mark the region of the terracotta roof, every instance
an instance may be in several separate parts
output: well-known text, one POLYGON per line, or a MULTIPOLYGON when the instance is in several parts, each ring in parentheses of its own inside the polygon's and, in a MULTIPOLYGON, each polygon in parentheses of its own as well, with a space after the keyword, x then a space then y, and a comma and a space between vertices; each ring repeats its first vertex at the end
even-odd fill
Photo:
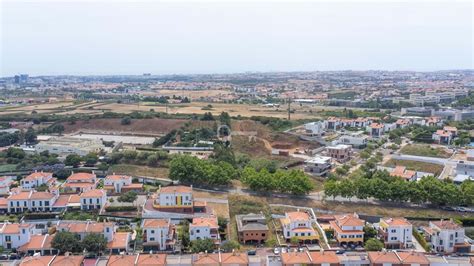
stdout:
POLYGON ((406 170, 406 167, 402 166, 396 166, 392 172, 390 172, 390 176, 396 176, 401 177, 405 179, 410 179, 414 177, 416 175, 416 171, 408 170, 406 170))
POLYGON ((407 219, 403 218, 383 218, 383 221, 389 225, 392 226, 411 226, 411 224, 407 219))
POLYGON ((216 217, 197 217, 192 219, 192 224, 189 225, 192 226, 203 227, 205 226, 213 228, 218 228, 218 221, 216 217))
POLYGON ((6 198, 0 198, 0 209, 3 208, 7 208, 7 202, 8 202, 6 198))
POLYGON ((384 127, 384 125, 380 123, 372 123, 370 126, 371 128, 376 129, 380 129, 384 127))
POLYGON ((73 181, 88 180, 92 180, 97 177, 96 176, 95 174, 87 173, 74 173, 68 177, 67 180, 68 181, 73 181))
POLYGON ((400 264, 401 261, 400 260, 397 255, 393 252, 368 252, 369 259, 371 263, 383 264, 384 263, 400 264))
POLYGON ((443 137, 450 137, 451 135, 451 133, 447 131, 443 130, 437 130, 435 134, 443 137))
POLYGON ((232 265, 241 264, 248 265, 249 262, 248 257, 246 253, 239 253, 236 252, 232 253, 221 253, 221 265, 232 265))
POLYGON ((138 255, 111 255, 108 260, 106 265, 109 266, 135 266, 136 256, 138 255))
POLYGON ((47 177, 52 177, 53 173, 45 172, 35 172, 27 176, 22 180, 26 180, 31 181, 38 179, 38 178, 47 177))
POLYGON ((138 257, 136 265, 143 266, 149 266, 162 265, 166 265, 166 259, 167 255, 165 254, 138 254, 138 257))
POLYGON ((442 220, 438 221, 431 221, 431 223, 441 229, 444 229, 451 230, 463 228, 460 225, 451 220, 442 220))
POLYGON ((428 265, 429 263, 429 261, 423 253, 419 252, 397 252, 397 253, 403 264, 415 264, 424 265, 424 264, 428 265))
POLYGON ((23 191, 25 192, 20 192, 17 194, 13 194, 8 197, 9 200, 28 200, 30 196, 31 191, 23 191))
POLYGON ((31 257, 27 257, 23 258, 19 265, 22 266, 49 266, 49 265, 55 257, 56 256, 29 256, 31 257))
POLYGON ((296 211, 298 212, 290 212, 286 213, 286 216, 291 220, 306 220, 304 221, 310 220, 310 217, 308 213, 304 212, 296 211))
POLYGON ((169 227, 170 223, 169 220, 163 219, 145 219, 143 223, 143 228, 148 228, 165 227, 169 227))
POLYGON ((123 175, 109 175, 105 177, 105 179, 114 180, 131 179, 131 176, 123 175))
POLYGON ((291 264, 311 264, 311 260, 308 253, 304 252, 290 252, 286 253, 282 253, 281 256, 282 261, 284 265, 291 264))
POLYGON ((51 193, 47 192, 33 192, 31 195, 30 199, 34 199, 32 200, 39 199, 51 199, 55 197, 55 195, 51 193))
POLYGON ((208 266, 216 265, 220 265, 219 258, 219 254, 209 254, 205 253, 203 254, 197 254, 193 256, 193 265, 210 265, 208 266))
POLYGON ((168 186, 166 187, 161 187, 159 192, 162 193, 190 193, 192 192, 192 188, 191 187, 183 186, 168 186))
POLYGON ((457 132, 457 128, 455 127, 448 126, 444 126, 443 128, 446 132, 447 131, 457 132))
POLYGON ((82 198, 99 198, 104 196, 105 195, 105 191, 98 189, 93 189, 82 193, 80 196, 82 198))
POLYGON ((126 248, 128 244, 129 236, 130 238, 130 233, 128 232, 118 232, 114 234, 113 240, 109 242, 107 246, 108 246, 109 249, 124 248, 126 248))
POLYGON ((46 234, 48 235, 32 235, 29 242, 25 244, 18 248, 18 250, 25 252, 29 250, 30 250, 52 249, 51 242, 54 236, 46 234))
POLYGON ((2 232, 4 234, 19 234, 20 232, 20 228, 26 228, 31 226, 30 224, 26 224, 12 223, 6 223, 2 232))
POLYGON ((83 262, 84 258, 84 256, 76 255, 77 256, 70 255, 68 256, 56 256, 56 257, 52 263, 51 262, 50 266, 81 266, 83 262))
POLYGON ((356 214, 348 214, 344 215, 337 215, 335 216, 337 224, 342 227, 343 226, 364 226, 365 222, 357 217, 356 214))
POLYGON ((321 264, 325 263, 334 264, 339 264, 340 262, 339 258, 338 257, 335 252, 331 251, 322 251, 318 252, 311 252, 309 253, 312 260, 312 264, 321 264))

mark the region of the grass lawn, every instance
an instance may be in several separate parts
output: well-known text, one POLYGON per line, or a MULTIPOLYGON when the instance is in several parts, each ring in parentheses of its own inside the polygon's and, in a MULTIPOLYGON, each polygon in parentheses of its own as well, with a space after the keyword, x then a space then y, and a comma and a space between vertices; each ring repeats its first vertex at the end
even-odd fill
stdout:
POLYGON ((123 174, 134 176, 144 176, 164 178, 168 178, 169 170, 168 168, 152 167, 142 166, 138 165, 124 164, 117 164, 119 165, 114 165, 110 167, 108 172, 110 173, 123 174))
POLYGON ((414 161, 406 160, 402 160, 390 159, 390 160, 386 162, 384 166, 389 167, 394 167, 398 165, 403 166, 410 170, 432 173, 436 175, 438 175, 442 172, 443 168, 443 166, 438 164, 414 161))
POLYGON ((9 172, 14 171, 16 170, 16 166, 18 165, 14 164, 6 164, 4 165, 0 165, 0 172, 9 172))
POLYGON ((453 154, 444 148, 438 147, 434 148, 429 145, 419 144, 410 144, 403 147, 400 152, 403 154, 419 156, 435 157, 442 158, 448 158, 453 154))
POLYGON ((84 212, 78 211, 67 211, 69 212, 65 212, 62 219, 65 220, 78 220, 83 221, 90 220, 94 221, 97 219, 97 215, 93 213, 84 212))

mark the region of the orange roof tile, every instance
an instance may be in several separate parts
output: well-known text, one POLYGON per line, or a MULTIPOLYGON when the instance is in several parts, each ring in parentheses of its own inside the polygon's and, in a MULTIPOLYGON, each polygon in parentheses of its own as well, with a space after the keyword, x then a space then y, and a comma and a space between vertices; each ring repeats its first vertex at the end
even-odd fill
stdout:
POLYGON ((290 252, 286 253, 282 253, 281 256, 282 261, 284 265, 290 264, 311 264, 311 260, 307 253, 305 252, 290 252))
POLYGON ((108 260, 107 262, 107 266, 135 266, 135 263, 137 255, 111 255, 108 260))
POLYGON ((33 181, 39 178, 46 177, 52 177, 53 173, 45 172, 35 172, 25 177, 23 180, 33 181))
POLYGON ((82 198, 99 198, 104 196, 105 195, 105 191, 98 189, 93 189, 82 193, 80 196, 82 198))
POLYGON ((400 264, 400 260, 397 255, 393 252, 368 252, 369 259, 371 263, 378 264, 389 263, 396 264, 400 264))
POLYGON ((429 261, 423 253, 419 252, 397 252, 397 253, 401 260, 403 264, 412 264, 427 265, 430 263, 429 261))
POLYGON ((221 253, 221 265, 237 265, 239 264, 248 265, 249 262, 247 254, 243 253, 221 253))
POLYGON ((210 265, 208 266, 216 265, 220 265, 219 257, 218 254, 209 254, 205 253, 203 254, 197 254, 193 256, 193 265, 210 265))
POLYGON ((22 266, 49 266, 49 265, 55 257, 56 256, 29 256, 31 257, 27 257, 23 258, 19 265, 22 266))
POLYGON ((167 255, 165 254, 140 254, 139 253, 137 262, 136 264, 140 266, 149 266, 162 265, 166 265, 166 259, 167 255))
POLYGON ((218 226, 218 221, 216 217, 195 217, 197 218, 193 218, 192 223, 189 225, 193 227, 195 226, 202 227, 204 227, 205 226, 213 228, 217 228, 218 226))
POLYGON ((318 252, 311 252, 309 253, 312 260, 312 264, 321 264, 325 263, 334 264, 339 264, 340 262, 339 258, 338 257, 335 252, 331 251, 322 251, 318 252))
POLYGON ((92 180, 96 178, 96 176, 95 174, 87 173, 75 173, 71 175, 67 178, 67 181, 75 181, 88 180, 92 180))
POLYGON ((109 242, 107 246, 108 246, 109 249, 118 249, 127 247, 130 234, 129 232, 118 232, 114 234, 113 240, 109 242))
POLYGON ((403 218, 383 218, 383 221, 389 225, 392 226, 411 226, 411 224, 407 219, 403 218))
POLYGON ((108 175, 104 178, 107 179, 111 180, 115 180, 118 181, 116 180, 128 179, 126 180, 131 179, 131 176, 123 175, 122 175, 108 175))
POLYGON ((291 220, 306 220, 304 221, 310 220, 310 217, 308 213, 304 212, 296 211, 298 212, 290 212, 286 213, 286 216, 291 220))
POLYGON ((438 221, 432 221, 430 222, 439 228, 442 229, 452 230, 455 229, 460 229, 461 227, 460 225, 451 220, 442 220, 438 221))
POLYGON ((169 227, 170 223, 169 224, 169 220, 163 219, 145 219, 143 224, 143 228, 148 228, 165 227, 169 227))
POLYGON ((192 188, 191 187, 183 186, 169 186, 165 187, 161 187, 160 191, 158 192, 163 193, 190 193, 192 192, 192 188))

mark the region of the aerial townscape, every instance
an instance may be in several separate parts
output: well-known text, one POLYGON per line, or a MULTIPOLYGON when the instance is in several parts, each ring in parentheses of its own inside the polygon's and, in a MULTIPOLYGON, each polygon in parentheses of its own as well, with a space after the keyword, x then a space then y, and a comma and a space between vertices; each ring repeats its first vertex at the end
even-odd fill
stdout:
POLYGON ((406 72, 362 71, 269 73, 173 76, 148 75, 132 76, 30 76, 23 74, 1 79, 1 186, 0 211, 4 222, 0 226, 1 259, 22 265, 148 265, 460 265, 471 265, 474 248, 474 117, 474 71, 406 72))
POLYGON ((387 1, 270 0, 192 1, 119 1, 115 0, 33 1, 0 0, 0 215, 0 266, 401 266, 474 266, 474 95, 473 2, 441 0, 387 1))

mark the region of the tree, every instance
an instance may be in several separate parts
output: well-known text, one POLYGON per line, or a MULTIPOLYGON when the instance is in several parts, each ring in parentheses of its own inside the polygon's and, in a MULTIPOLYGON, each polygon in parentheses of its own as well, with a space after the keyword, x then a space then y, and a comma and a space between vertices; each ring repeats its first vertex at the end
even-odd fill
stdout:
POLYGON ((226 112, 222 112, 219 117, 219 122, 220 120, 221 124, 226 125, 229 127, 231 126, 231 119, 230 115, 226 112))
POLYGON ((213 121, 215 120, 211 112, 206 112, 201 119, 203 121, 213 121))
POLYGON ((131 123, 131 118, 128 116, 127 116, 121 119, 121 125, 130 125, 131 123))
POLYGON ((239 250, 240 248, 240 244, 237 242, 233 240, 228 240, 230 241, 226 241, 221 244, 221 249, 225 251, 226 252, 232 252, 234 250, 239 250))
POLYGON ((371 239, 376 237, 377 235, 377 231, 374 227, 369 225, 365 225, 363 229, 364 233, 364 237, 367 239, 371 239))
POLYGON ((27 145, 35 143, 37 139, 37 135, 34 129, 30 127, 26 132, 25 135, 25 141, 27 145))
POLYGON ((299 239, 296 237, 291 237, 290 239, 290 243, 293 245, 298 245, 299 243, 299 239))
POLYGON ((366 251, 380 251, 383 249, 384 245, 380 240, 374 238, 370 238, 372 239, 369 239, 365 242, 364 247, 366 251))
POLYGON ((86 166, 94 166, 98 161, 98 155, 95 153, 90 153, 85 156, 84 155, 84 159, 86 166))
POLYGON ((180 223, 180 225, 182 226, 178 227, 178 235, 182 245, 184 246, 182 247, 187 247, 190 245, 189 230, 189 221, 185 220, 180 223))
POLYGON ((102 252, 106 249, 107 245, 107 240, 103 235, 92 233, 94 234, 89 234, 85 236, 82 242, 82 246, 89 252, 98 253, 102 252))
POLYGON ((133 191, 130 191, 120 195, 118 199, 119 202, 134 202, 137 198, 137 193, 133 191))
POLYGON ((70 154, 69 156, 68 154, 64 162, 66 166, 74 166, 72 167, 76 168, 80 165, 81 161, 81 157, 79 155, 75 154, 70 154))
POLYGON ((52 247, 59 250, 61 252, 59 253, 70 252, 76 252, 81 251, 81 244, 78 236, 70 232, 63 231, 65 232, 57 232, 53 238, 51 244, 52 247))
POLYGON ((213 252, 215 248, 215 245, 213 240, 209 238, 205 238, 207 239, 199 239, 191 241, 191 252, 194 253, 206 252, 207 251, 209 253, 213 252))

